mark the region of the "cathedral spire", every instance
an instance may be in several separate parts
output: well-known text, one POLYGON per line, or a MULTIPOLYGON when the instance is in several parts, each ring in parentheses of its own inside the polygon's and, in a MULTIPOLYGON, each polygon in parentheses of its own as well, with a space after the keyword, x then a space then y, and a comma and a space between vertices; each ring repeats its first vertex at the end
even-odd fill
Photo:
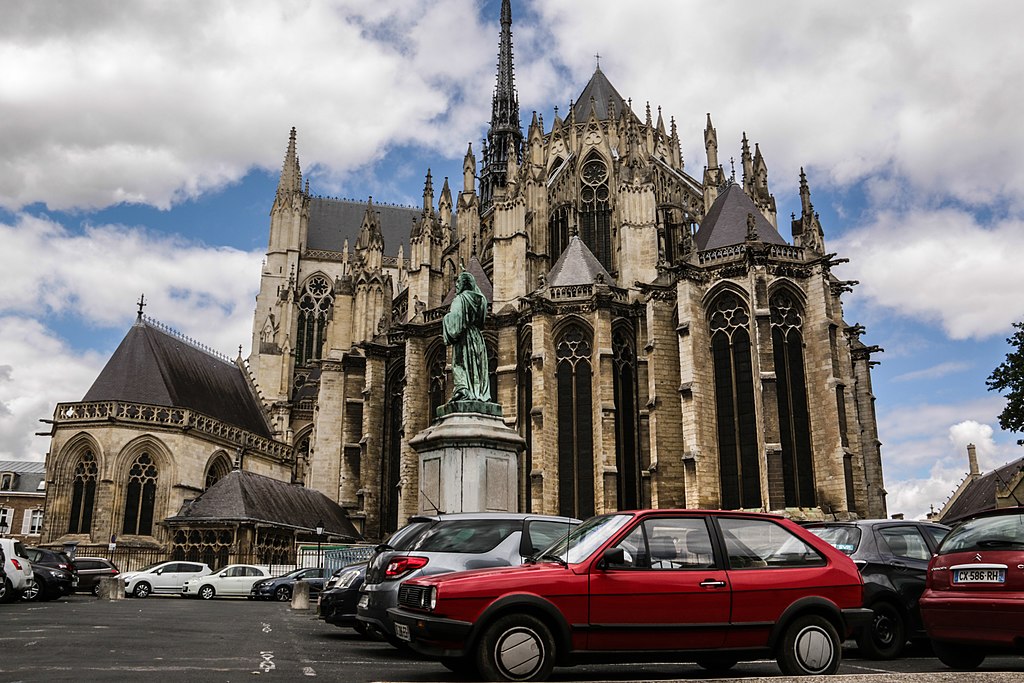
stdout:
POLYGON ((302 187, 302 176, 296 150, 296 128, 292 127, 290 133, 289 141, 279 181, 278 190, 278 195, 301 191, 302 187))
POLYGON ((500 21, 501 25, 500 34, 496 85, 492 100, 492 113, 481 173, 481 199, 485 207, 493 199, 496 189, 504 186, 507 180, 507 171, 510 161, 507 157, 510 149, 517 155, 513 162, 518 164, 523 140, 518 99, 514 79, 512 39, 512 20, 510 0, 502 0, 500 21))
POLYGON ((434 195, 431 172, 429 168, 427 172, 423 194, 423 213, 426 215, 432 213, 433 209, 433 203, 434 195))

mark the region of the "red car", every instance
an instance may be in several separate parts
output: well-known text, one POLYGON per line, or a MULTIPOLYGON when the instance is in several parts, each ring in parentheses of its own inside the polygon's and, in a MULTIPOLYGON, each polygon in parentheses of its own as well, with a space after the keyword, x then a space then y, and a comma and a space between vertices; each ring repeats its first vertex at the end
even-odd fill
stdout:
POLYGON ((403 582, 397 607, 389 610, 399 636, 417 651, 438 660, 454 671, 476 674, 488 680, 543 681, 555 667, 593 661, 645 661, 691 659, 707 670, 722 672, 740 661, 773 655, 786 675, 834 674, 840 665, 842 640, 871 618, 871 611, 862 607, 863 583, 854 561, 823 540, 783 517, 754 513, 690 510, 647 510, 594 516, 522 567, 473 570, 403 582))
POLYGON ((920 600, 922 618, 936 654, 942 662, 954 669, 972 669, 979 666, 988 654, 1024 651, 1024 507, 995 510, 962 522, 950 531, 929 564, 926 588, 920 600))

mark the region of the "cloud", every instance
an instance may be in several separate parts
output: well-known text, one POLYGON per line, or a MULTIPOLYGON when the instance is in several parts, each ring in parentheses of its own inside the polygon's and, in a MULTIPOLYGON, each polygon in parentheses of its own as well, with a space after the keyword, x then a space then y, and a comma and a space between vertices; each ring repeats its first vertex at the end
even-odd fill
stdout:
POLYGON ((919 209, 900 211, 880 211, 863 224, 830 241, 829 246, 851 260, 854 266, 843 266, 837 273, 855 272, 860 283, 853 295, 868 306, 926 322, 939 324, 951 339, 980 339, 1003 333, 1024 316, 1024 302, 1018 294, 1024 289, 1024 273, 1017 255, 1024 250, 1024 220, 1005 218, 983 223, 974 214, 959 208, 919 209))
POLYGON ((964 371, 971 368, 972 364, 963 362, 953 361, 948 361, 923 369, 901 374, 892 378, 893 382, 902 382, 915 381, 925 379, 936 379, 964 371))

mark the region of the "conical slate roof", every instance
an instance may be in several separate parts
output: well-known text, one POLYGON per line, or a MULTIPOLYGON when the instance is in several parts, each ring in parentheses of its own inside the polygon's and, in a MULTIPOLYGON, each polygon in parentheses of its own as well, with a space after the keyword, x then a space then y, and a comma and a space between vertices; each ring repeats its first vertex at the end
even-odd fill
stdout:
POLYGON ((573 114, 578 122, 588 118, 593 110, 597 119, 602 120, 618 117, 626 107, 625 101, 598 66, 590 80, 573 106, 573 114), (609 103, 610 99, 615 107, 614 111, 609 112, 609 103))
MULTIPOLYGON (((493 304, 493 286, 483 269, 477 257, 473 254, 465 270, 473 275, 479 288, 485 297, 489 304, 493 304)), ((454 283, 443 301, 443 305, 447 305, 451 303, 455 296, 454 283)))
POLYGON ((349 520, 344 509, 318 491, 242 470, 235 470, 223 477, 177 515, 166 521, 181 523, 223 521, 255 522, 309 530, 314 529, 318 521, 322 521, 327 534, 361 541, 361 536, 349 520))
POLYGON ((565 286, 587 284, 592 284, 600 280, 609 285, 614 284, 611 276, 600 262, 577 235, 573 235, 568 245, 550 271, 547 277, 548 286, 565 286))
POLYGON ((754 215, 758 241, 776 244, 788 244, 754 204, 750 198, 738 184, 732 183, 714 202, 705 216, 694 238, 699 251, 745 243, 747 235, 747 215, 754 215))
POLYGON ((105 401, 123 401, 190 409, 265 437, 271 436, 263 411, 240 367, 228 361, 216 357, 175 336, 168 334, 140 317, 130 329, 85 396, 82 402, 105 401))

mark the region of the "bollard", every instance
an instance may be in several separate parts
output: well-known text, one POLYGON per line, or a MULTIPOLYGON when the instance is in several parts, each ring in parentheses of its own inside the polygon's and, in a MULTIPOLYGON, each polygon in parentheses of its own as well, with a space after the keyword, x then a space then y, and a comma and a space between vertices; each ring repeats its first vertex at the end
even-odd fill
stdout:
POLYGON ((99 580, 98 596, 100 599, 113 600, 120 600, 125 599, 125 583, 118 577, 113 576, 109 577, 101 577, 99 580))
POLYGON ((294 585, 292 592, 291 609, 298 610, 305 610, 309 609, 309 584, 304 580, 297 580, 294 585))

